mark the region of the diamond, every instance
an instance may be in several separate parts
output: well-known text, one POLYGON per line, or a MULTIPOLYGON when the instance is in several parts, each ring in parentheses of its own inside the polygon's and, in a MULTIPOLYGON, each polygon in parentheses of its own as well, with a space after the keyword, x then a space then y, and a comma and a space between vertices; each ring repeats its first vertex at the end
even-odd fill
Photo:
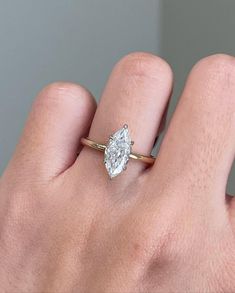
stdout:
POLYGON ((104 163, 110 178, 112 178, 116 176, 126 169, 126 166, 128 162, 130 153, 131 153, 131 148, 132 142, 129 134, 128 127, 129 126, 125 125, 120 129, 116 132, 110 136, 108 143, 105 150, 104 157, 104 163))

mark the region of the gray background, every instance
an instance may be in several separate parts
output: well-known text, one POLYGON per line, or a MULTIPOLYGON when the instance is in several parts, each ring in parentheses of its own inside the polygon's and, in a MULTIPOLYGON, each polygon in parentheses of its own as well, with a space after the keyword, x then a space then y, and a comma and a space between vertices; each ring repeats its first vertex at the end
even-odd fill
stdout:
MULTIPOLYGON (((98 99, 110 71, 116 61, 129 52, 143 50, 155 53, 165 58, 172 65, 175 75, 175 87, 169 113, 169 118, 174 109, 187 73, 195 62, 202 57, 217 52, 223 52, 234 54, 235 50, 234 30, 235 26, 235 0, 229 0, 161 0, 96 0, 49 0, 34 1, 30 0, 14 1, 6 1, 0 0, 0 90, 0 175, 5 167, 14 149, 33 99, 41 88, 51 82, 59 80, 66 80, 80 83, 89 88, 98 99)), ((232 175, 229 184, 229 191, 235 193, 235 185, 232 175)))

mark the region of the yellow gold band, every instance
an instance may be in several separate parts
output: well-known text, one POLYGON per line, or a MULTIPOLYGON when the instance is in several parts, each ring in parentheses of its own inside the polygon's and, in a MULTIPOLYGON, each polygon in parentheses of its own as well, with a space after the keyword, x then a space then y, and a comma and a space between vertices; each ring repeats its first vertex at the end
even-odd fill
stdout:
MULTIPOLYGON (((106 145, 104 144, 98 143, 88 138, 83 138, 82 137, 81 142, 84 146, 87 146, 102 152, 104 152, 106 148, 106 145)), ((147 156, 132 152, 131 153, 129 156, 131 158, 137 160, 139 160, 145 163, 152 165, 154 163, 155 159, 155 157, 151 156, 147 156)))

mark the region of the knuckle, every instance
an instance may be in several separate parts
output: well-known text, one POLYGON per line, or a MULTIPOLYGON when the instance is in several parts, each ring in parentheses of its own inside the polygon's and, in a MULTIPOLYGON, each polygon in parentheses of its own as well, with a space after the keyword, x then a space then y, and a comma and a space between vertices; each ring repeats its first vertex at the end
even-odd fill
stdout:
POLYGON ((201 115, 205 114, 205 121, 208 121, 208 117, 213 120, 216 125, 220 125, 224 127, 226 125, 233 125, 234 117, 233 112, 235 108, 235 58, 225 54, 216 54, 202 59, 194 66, 189 76, 186 88, 185 89, 185 96, 192 99, 192 103, 199 107, 201 115))
POLYGON ((172 72, 171 68, 168 63, 159 57, 149 53, 141 52, 135 52, 127 55, 120 60, 117 65, 117 68, 121 70, 123 74, 127 75, 128 76, 132 76, 142 78, 147 77, 145 78, 166 79, 171 80, 172 78, 172 72))
POLYGON ((87 107, 94 108, 95 106, 95 101, 90 92, 86 89, 80 85, 67 82, 55 82, 48 85, 41 91, 36 99, 35 103, 37 106, 40 105, 46 105, 46 107, 50 107, 50 105, 54 106, 57 105, 61 106, 60 105, 64 106, 66 104, 70 103, 76 107, 78 103, 80 107, 87 107))
POLYGON ((181 249, 178 238, 179 238, 181 234, 180 230, 172 227, 173 228, 165 231, 157 231, 156 233, 156 228, 151 231, 151 233, 146 233, 146 231, 142 231, 140 230, 138 235, 134 235, 129 242, 129 248, 128 253, 130 262, 134 261, 138 263, 146 263, 146 269, 151 271, 158 267, 168 263, 173 259, 180 259, 184 258, 186 253, 187 247, 185 247, 185 250, 181 249))
POLYGON ((228 86, 235 85, 235 58, 232 56, 224 54, 216 54, 204 58, 197 62, 192 71, 194 73, 204 76, 204 79, 215 83, 219 86, 223 87, 228 86))
MULTIPOLYGON (((179 245, 179 240, 183 233, 182 229, 176 222, 173 218, 165 219, 159 219, 158 217, 150 222, 148 220, 146 224, 140 223, 131 229, 132 230, 131 234, 129 229, 125 231, 127 236, 123 238, 128 239, 128 245, 127 245, 130 261, 140 262, 141 264, 144 260, 150 267, 153 264, 161 262, 162 263, 166 262, 173 258, 183 256, 184 252, 180 250, 179 245), (156 230, 156 226, 159 228, 156 230)), ((129 225, 125 225, 125 227, 130 227, 129 225)), ((138 221, 132 221, 136 223, 138 221)))
POLYGON ((222 69, 226 69, 226 67, 235 66, 235 58, 232 56, 225 54, 214 54, 201 59, 201 60, 198 61, 196 65, 200 66, 201 65, 216 67, 218 67, 222 69))

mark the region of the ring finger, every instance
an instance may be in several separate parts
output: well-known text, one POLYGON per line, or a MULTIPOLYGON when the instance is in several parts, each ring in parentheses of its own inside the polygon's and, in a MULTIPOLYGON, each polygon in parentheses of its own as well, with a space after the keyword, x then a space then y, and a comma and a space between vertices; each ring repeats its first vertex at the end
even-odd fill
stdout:
MULTIPOLYGON (((172 87, 172 72, 168 64, 160 58, 150 54, 144 53, 132 53, 124 58, 115 66, 104 91, 102 97, 91 126, 89 137, 94 141, 106 143, 110 135, 127 123, 131 137, 134 142, 133 151, 146 155, 150 154, 170 95, 172 87)), ((101 153, 85 147, 80 154, 74 168, 79 171, 79 165, 88 174, 96 176, 95 182, 100 179, 108 181, 101 153)), ((128 163, 128 172, 125 173, 125 183, 127 183, 138 175, 145 167, 143 163, 132 160, 128 163)), ((123 173, 113 180, 119 184, 123 173)))

